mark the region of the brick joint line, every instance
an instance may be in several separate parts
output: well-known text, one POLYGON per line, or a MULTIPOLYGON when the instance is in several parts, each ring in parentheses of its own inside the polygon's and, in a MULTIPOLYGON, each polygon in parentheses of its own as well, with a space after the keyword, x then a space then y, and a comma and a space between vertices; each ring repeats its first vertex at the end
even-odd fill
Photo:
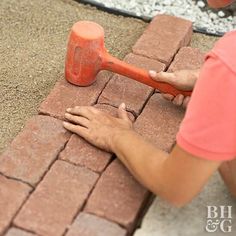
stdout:
MULTIPOLYGON (((80 212, 84 212, 85 207, 92 194, 103 174, 110 165, 116 158, 115 154, 112 155, 109 161, 105 167, 102 172, 95 171, 85 165, 76 164, 68 160, 60 159, 60 155, 66 147, 70 139, 69 137, 68 139, 56 154, 55 157, 45 170, 45 172, 40 177, 38 182, 34 185, 32 185, 26 181, 16 178, 8 176, 0 172, 0 176, 1 175, 5 177, 22 183, 27 185, 31 187, 31 189, 18 209, 12 218, 10 222, 8 227, 4 230, 3 234, 6 233, 9 228, 13 226, 17 228, 25 231, 31 233, 36 234, 36 232, 14 225, 14 221, 17 216, 25 204, 38 186, 43 180, 57 160, 65 162, 78 167, 79 166, 95 173, 99 175, 96 181, 90 190, 86 198, 81 207, 79 207, 70 224, 65 229, 62 235, 64 236, 68 233, 69 228, 73 223, 80 212)), ((133 222, 133 226, 131 232, 128 232, 128 235, 131 235, 139 224, 143 216, 147 209, 147 206, 153 196, 150 192, 148 192, 133 222)), ((110 81, 114 80, 115 74, 113 73, 109 75, 109 78, 103 85, 95 99, 90 105, 94 106, 95 105, 106 105, 112 107, 117 108, 117 106, 106 102, 98 103, 101 96, 103 92, 107 87, 110 81)), ((153 95, 157 92, 159 93, 159 91, 153 89, 153 91, 149 94, 141 108, 139 113, 137 113, 134 111, 127 109, 127 112, 131 113, 135 117, 134 124, 137 119, 143 112, 147 104, 153 95)), ((153 59, 157 61, 165 64, 163 71, 168 71, 171 65, 182 46, 181 45, 181 41, 178 48, 171 58, 170 62, 167 63, 163 60, 159 59, 153 59)), ((46 111, 44 112, 39 111, 38 114, 43 116, 52 117, 60 121, 64 119, 61 117, 57 117, 57 116, 46 111)), ((104 216, 100 216, 93 213, 89 214, 95 215, 114 223, 118 225, 124 229, 126 229, 124 226, 104 216)), ((146 58, 154 60, 149 56, 136 53, 131 50, 130 53, 134 53, 135 55, 139 55, 146 58)))
MULTIPOLYGON (((83 212, 84 209, 87 203, 87 202, 96 186, 102 175, 102 173, 100 173, 98 178, 93 186, 90 190, 86 199, 82 205, 77 211, 77 212, 74 216, 69 226, 66 227, 64 233, 63 232, 62 236, 65 236, 69 229, 69 228, 73 223, 80 212, 83 212)), ((105 167, 103 172, 105 171, 111 162, 105 167)), ((79 166, 78 165, 70 163, 71 162, 67 162, 75 166, 79 166)), ((88 169, 90 168, 84 167, 87 169, 91 171, 93 170, 88 169)), ((62 160, 60 160, 66 162, 68 161, 62 160)), ((92 172, 94 172, 97 173, 94 171, 92 172)))
POLYGON ((28 186, 33 189, 36 187, 27 182, 21 179, 7 175, 3 173, 0 171, 0 175, 1 175, 6 178, 12 180, 22 183, 28 186))
MULTIPOLYGON (((56 157, 48 167, 45 172, 41 177, 39 181, 35 186, 31 186, 30 184, 19 179, 15 179, 16 178, 9 177, 9 179, 13 179, 20 181, 18 182, 23 182, 23 183, 28 185, 33 188, 32 189, 29 193, 25 200, 24 200, 22 204, 19 208, 16 213, 13 217, 11 221, 10 225, 14 225, 12 226, 16 227, 13 222, 14 222, 14 220, 17 216, 19 212, 20 212, 24 205, 28 200, 32 194, 33 194, 37 187, 42 181, 47 174, 48 172, 56 161, 57 161, 60 153, 64 150, 67 143, 68 143, 69 139, 67 141, 58 153, 56 157)), ((32 231, 29 230, 22 227, 17 226, 17 228, 24 230, 28 232, 36 234, 36 232, 32 231)), ((37 232, 37 236, 42 236, 38 234, 37 232)), ((5 230, 7 231, 9 228, 9 227, 5 230)), ((2 174, 1 172, 0 174, 2 174)))
MULTIPOLYGON (((98 103, 94 105, 104 105, 109 106, 115 108, 117 108, 117 106, 115 106, 115 105, 104 102, 100 102, 102 103, 98 103)), ((140 114, 137 115, 134 111, 127 109, 126 111, 130 113, 134 116, 135 120, 137 119, 140 114)))
POLYGON ((98 104, 98 101, 102 93, 105 89, 110 81, 114 76, 114 73, 111 72, 111 76, 110 74, 108 81, 104 84, 104 86, 99 93, 97 97, 95 102, 93 102, 95 103, 91 105, 93 106, 98 104))
MULTIPOLYGON (((24 205, 28 200, 32 193, 33 193, 34 189, 31 189, 31 190, 22 203, 16 212, 13 216, 10 222, 8 227, 5 227, 7 228, 3 231, 3 235, 8 231, 11 226, 14 226, 15 227, 13 222, 16 217, 23 207, 24 205)), ((29 231, 27 230, 23 229, 26 231, 29 231)))

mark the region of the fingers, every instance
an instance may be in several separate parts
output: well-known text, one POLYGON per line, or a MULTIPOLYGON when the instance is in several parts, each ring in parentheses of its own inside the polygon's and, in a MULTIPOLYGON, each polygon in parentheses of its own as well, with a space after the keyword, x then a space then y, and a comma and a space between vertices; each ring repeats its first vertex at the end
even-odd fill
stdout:
POLYGON ((174 98, 172 102, 173 102, 174 105, 181 106, 182 105, 184 100, 184 96, 181 94, 178 95, 174 98))
POLYGON ((65 117, 66 119, 71 122, 75 124, 80 125, 84 127, 88 128, 89 124, 90 121, 86 118, 80 116, 74 115, 67 113, 66 112, 65 117))
POLYGON ((72 132, 73 133, 75 133, 82 137, 86 139, 88 139, 88 131, 89 133, 88 129, 85 128, 81 126, 72 124, 67 122, 63 122, 63 124, 64 128, 72 132))
POLYGON ((66 111, 71 114, 74 115, 81 116, 86 118, 90 120, 91 119, 94 117, 94 113, 97 113, 97 109, 93 107, 79 106, 77 106, 73 108, 68 108, 66 111))
POLYGON ((162 94, 163 97, 168 100, 171 101, 174 99, 174 96, 170 94, 162 94))
POLYGON ((171 85, 175 85, 176 79, 176 77, 174 73, 162 72, 157 73, 157 72, 151 70, 150 72, 149 70, 149 74, 151 78, 157 81, 164 82, 171 84, 171 85))
POLYGON ((118 118, 129 121, 129 119, 128 114, 126 110, 126 106, 125 103, 121 103, 118 109, 118 118))
POLYGON ((188 104, 190 100, 190 97, 186 97, 183 102, 183 107, 186 108, 187 108, 188 104))
POLYGON ((169 94, 162 94, 163 98, 168 99, 166 100, 172 101, 172 102, 174 105, 181 106, 182 104, 183 108, 187 108, 188 104, 190 100, 190 99, 189 95, 188 97, 185 97, 181 94, 180 94, 175 97, 173 95, 169 94))

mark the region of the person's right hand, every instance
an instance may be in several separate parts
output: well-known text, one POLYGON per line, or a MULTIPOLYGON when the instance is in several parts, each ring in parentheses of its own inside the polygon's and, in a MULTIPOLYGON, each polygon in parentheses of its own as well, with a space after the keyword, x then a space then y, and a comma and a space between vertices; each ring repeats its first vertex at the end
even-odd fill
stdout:
MULTIPOLYGON (((176 88, 180 90, 186 91, 190 91, 193 90, 195 84, 199 76, 199 71, 201 70, 180 70, 172 73, 166 72, 160 72, 158 73, 154 71, 149 71, 150 77, 156 81, 159 81, 168 83, 172 85, 176 88)), ((162 94, 164 98, 173 102, 173 104, 174 104, 178 106, 182 106, 186 108, 190 99, 190 97, 185 97, 181 94, 174 97, 173 95, 169 94, 162 94)))

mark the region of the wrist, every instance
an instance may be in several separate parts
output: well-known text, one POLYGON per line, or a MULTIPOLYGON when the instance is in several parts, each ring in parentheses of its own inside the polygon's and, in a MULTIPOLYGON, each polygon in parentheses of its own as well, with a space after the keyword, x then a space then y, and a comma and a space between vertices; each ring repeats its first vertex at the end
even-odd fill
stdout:
POLYGON ((111 152, 115 153, 117 156, 120 151, 121 147, 123 143, 129 142, 130 138, 137 133, 132 129, 120 129, 113 133, 113 134, 110 140, 110 148, 111 152))

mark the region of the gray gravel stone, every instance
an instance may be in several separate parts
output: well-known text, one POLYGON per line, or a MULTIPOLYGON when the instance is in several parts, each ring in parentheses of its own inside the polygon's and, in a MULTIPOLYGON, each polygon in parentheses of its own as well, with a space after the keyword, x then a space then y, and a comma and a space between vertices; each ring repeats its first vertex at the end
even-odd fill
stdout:
POLYGON ((195 29, 201 29, 214 34, 222 34, 231 30, 236 29, 236 16, 235 5, 233 7, 218 11, 207 8, 206 0, 93 0, 96 2, 103 3, 106 7, 113 8, 130 12, 139 16, 152 17, 159 13, 160 14, 168 14, 177 16, 185 18, 192 21, 195 29))

